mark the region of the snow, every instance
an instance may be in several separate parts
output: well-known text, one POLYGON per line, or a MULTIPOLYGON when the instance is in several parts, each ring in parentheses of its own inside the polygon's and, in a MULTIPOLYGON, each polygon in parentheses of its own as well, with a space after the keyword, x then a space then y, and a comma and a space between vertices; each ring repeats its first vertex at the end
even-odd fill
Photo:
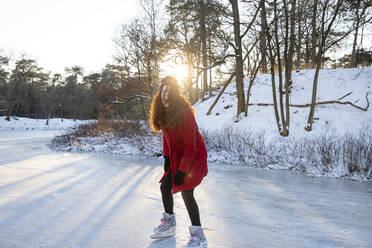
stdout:
MULTIPOLYGON (((195 105, 197 119, 199 127, 206 129, 216 129, 231 126, 256 132, 265 130, 267 135, 274 136, 278 135, 273 106, 248 106, 248 118, 240 118, 238 123, 234 122, 236 119, 236 91, 235 84, 231 82, 209 116, 205 115, 214 101, 214 97, 195 105), (225 110, 225 106, 231 106, 225 110)), ((313 123, 313 131, 309 133, 303 130, 307 123, 310 108, 302 108, 290 107, 290 135, 297 137, 307 135, 315 135, 320 133, 325 129, 333 129, 339 135, 352 131, 357 131, 366 126, 370 126, 372 122, 372 107, 370 107, 366 113, 349 105, 329 104, 316 106, 314 118, 320 118, 313 123)), ((320 71, 317 92, 317 102, 323 101, 336 100, 351 92, 351 94, 341 100, 343 103, 348 101, 365 108, 367 104, 365 97, 369 92, 368 100, 372 103, 372 67, 364 67, 366 68, 336 69, 325 69, 320 71)), ((290 104, 311 104, 313 79, 315 70, 302 70, 292 74, 293 88, 290 97, 290 104)), ((257 75, 251 90, 250 103, 265 103, 272 104, 271 74, 257 75)), ((246 93, 248 88, 249 80, 246 79, 244 83, 246 93)), ((278 74, 276 74, 276 84, 278 87, 278 74)), ((220 92, 214 92, 215 96, 220 92)))
POLYGON ((107 153, 125 155, 140 155, 141 151, 131 142, 133 140, 114 137, 109 134, 105 134, 107 135, 102 135, 98 137, 82 137, 77 140, 79 141, 75 143, 75 146, 70 147, 60 148, 60 150, 65 150, 71 152, 82 152, 103 153, 107 153))
MULTIPOLYGON (((162 240, 153 240, 149 238, 154 227, 159 223, 162 210, 161 196, 158 182, 163 170, 160 161, 142 157, 119 155, 59 152, 51 151, 47 145, 56 134, 61 134, 61 131, 2 131, 0 137, 0 243, 2 248, 18 247, 23 248, 104 248, 108 247, 133 248, 179 248, 187 242, 189 221, 180 193, 175 195, 175 210, 177 221, 177 233, 175 237, 162 240)), ((201 215, 202 224, 210 247, 227 247, 231 248, 252 247, 369 247, 372 242, 372 185, 368 183, 307 177, 303 174, 286 171, 272 171, 243 167, 210 166, 208 175, 195 192, 201 215)))
POLYGON ((71 119, 67 119, 53 118, 49 119, 48 126, 45 119, 33 119, 21 117, 11 117, 9 121, 5 120, 6 116, 0 116, 0 131, 23 131, 28 130, 32 131, 47 130, 66 130, 70 128, 74 128, 84 123, 91 122, 89 121, 84 121, 78 120, 74 121, 71 119))

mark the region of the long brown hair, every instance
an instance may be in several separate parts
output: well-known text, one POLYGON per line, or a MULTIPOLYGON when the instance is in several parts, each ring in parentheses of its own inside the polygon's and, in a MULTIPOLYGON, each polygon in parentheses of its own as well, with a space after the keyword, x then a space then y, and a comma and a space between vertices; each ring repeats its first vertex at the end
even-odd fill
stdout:
POLYGON ((178 126, 183 120, 184 111, 188 110, 195 111, 189 101, 180 91, 177 82, 177 78, 170 76, 168 76, 161 80, 160 86, 153 99, 151 106, 149 123, 152 130, 156 132, 160 131, 162 127, 170 128, 178 126), (162 90, 165 85, 169 85, 170 89, 168 95, 168 100, 170 104, 167 108, 163 106, 161 99, 161 94, 162 90))

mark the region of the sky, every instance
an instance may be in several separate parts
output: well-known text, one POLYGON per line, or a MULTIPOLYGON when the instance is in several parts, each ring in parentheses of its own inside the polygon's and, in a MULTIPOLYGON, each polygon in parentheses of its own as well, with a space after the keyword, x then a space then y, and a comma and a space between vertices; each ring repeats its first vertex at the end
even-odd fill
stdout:
POLYGON ((24 53, 28 58, 36 59, 39 65, 47 71, 63 73, 65 67, 76 65, 84 67, 86 73, 98 71, 106 64, 113 62, 114 46, 113 40, 116 31, 120 25, 131 20, 139 11, 139 5, 137 0, 65 0, 61 1, 53 0, 0 0, 0 49, 17 59, 24 53))
MULTIPOLYGON (((53 0, 0 0, 0 50, 16 59, 24 54, 29 58, 35 59, 41 67, 48 71, 63 73, 65 67, 77 65, 82 66, 87 74, 100 70, 108 63, 113 63, 114 47, 113 39, 120 25, 128 22, 140 13, 140 6, 137 0, 65 0, 61 1, 53 0)), ((346 52, 350 52, 350 45, 346 51, 331 52, 330 56, 336 58, 346 52)), ((164 71, 175 71, 179 74, 177 69, 169 68, 164 71)), ((370 32, 365 30, 367 38, 370 32)))

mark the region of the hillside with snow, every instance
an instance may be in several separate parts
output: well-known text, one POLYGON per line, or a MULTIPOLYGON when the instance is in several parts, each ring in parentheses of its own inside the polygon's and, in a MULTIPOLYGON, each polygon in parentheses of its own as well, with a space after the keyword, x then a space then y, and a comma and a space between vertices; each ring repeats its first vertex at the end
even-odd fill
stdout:
MULTIPOLYGON (((203 102, 199 102, 195 105, 197 122, 203 133, 208 148, 209 162, 221 163, 227 165, 245 165, 273 169, 287 169, 302 172, 311 176, 320 176, 361 180, 370 180, 372 176, 372 108, 368 105, 372 98, 372 67, 347 69, 326 69, 320 71, 316 102, 338 101, 343 103, 349 102, 367 111, 362 110, 348 104, 326 104, 316 106, 313 127, 311 132, 305 131, 310 107, 290 107, 290 118, 289 137, 280 136, 276 124, 273 106, 258 106, 257 104, 273 104, 271 80, 271 74, 258 75, 251 88, 250 104, 247 118, 242 113, 237 119, 236 114, 236 107, 237 101, 235 84, 231 83, 226 89, 210 115, 206 114, 219 92, 214 92, 211 98, 203 102)), ((290 98, 290 105, 305 105, 311 103, 314 70, 302 70, 293 73, 293 86, 290 98)), ((247 92, 249 80, 245 80, 245 93, 247 92)), ((276 82, 278 87, 278 74, 276 74, 276 82)), ((277 100, 279 95, 277 86, 277 100)))
MULTIPOLYGON (((216 129, 230 126, 255 132, 265 130, 268 134, 279 135, 275 121, 273 106, 260 106, 254 105, 248 107, 248 117, 242 117, 236 123, 236 88, 234 83, 231 82, 209 116, 205 115, 214 101, 215 96, 203 102, 199 102, 195 106, 198 125, 205 129, 216 129)), ((310 108, 290 107, 290 136, 307 135, 311 135, 321 132, 324 128, 329 129, 341 134, 358 130, 363 127, 372 125, 372 107, 368 107, 368 111, 362 111, 350 105, 330 104, 316 106, 314 118, 316 119, 313 125, 313 131, 309 133, 304 130, 307 120, 309 114, 310 108)), ((367 92, 370 103, 372 100, 372 67, 364 68, 340 69, 325 69, 320 71, 317 93, 317 102, 336 100, 342 98, 340 102, 350 102, 363 108, 367 106, 366 96, 367 92)), ((298 105, 311 104, 313 79, 315 70, 302 70, 292 73, 293 88, 290 97, 290 104, 298 105)), ((252 86, 250 100, 250 104, 264 103, 269 104, 273 103, 271 80, 271 74, 266 74, 262 75, 258 75, 252 86)), ((249 82, 249 80, 245 80, 244 84, 246 95, 249 82)), ((278 74, 276 74, 276 84, 278 91, 278 74)), ((219 92, 212 93, 216 96, 219 92)))

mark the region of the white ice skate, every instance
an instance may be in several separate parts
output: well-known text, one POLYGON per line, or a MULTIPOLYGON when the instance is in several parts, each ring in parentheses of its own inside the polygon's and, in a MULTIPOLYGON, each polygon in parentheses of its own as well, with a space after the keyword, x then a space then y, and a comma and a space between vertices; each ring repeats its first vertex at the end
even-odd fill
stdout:
POLYGON ((182 248, 207 248, 207 241, 202 229, 200 226, 191 226, 189 227, 190 235, 191 236, 189 242, 182 248))
POLYGON ((171 215, 167 213, 163 213, 163 218, 161 218, 161 222, 158 227, 154 228, 153 233, 151 236, 151 238, 155 239, 168 237, 176 234, 176 226, 175 215, 173 214, 171 215))

